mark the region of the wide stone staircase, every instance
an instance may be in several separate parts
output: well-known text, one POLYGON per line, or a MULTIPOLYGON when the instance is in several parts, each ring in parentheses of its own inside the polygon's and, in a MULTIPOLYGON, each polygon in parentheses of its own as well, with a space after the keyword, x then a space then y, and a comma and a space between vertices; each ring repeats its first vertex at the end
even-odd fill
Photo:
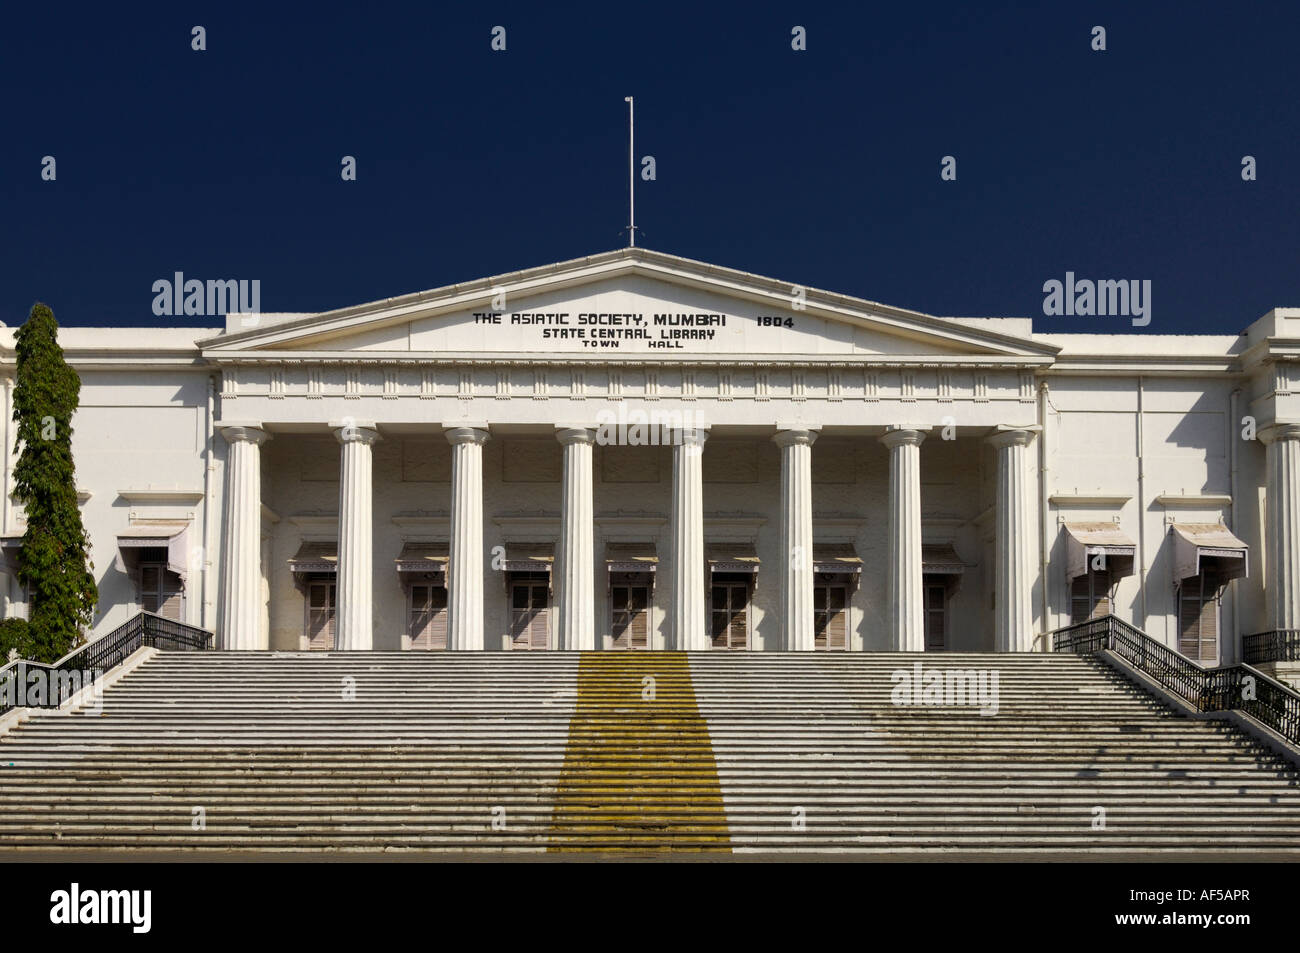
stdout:
POLYGON ((219 851, 318 850, 855 852, 961 854, 1113 852, 1227 853, 1300 852, 1300 779, 1291 763, 1226 722, 1189 719, 1096 659, 1067 654, 922 656, 924 673, 964 670, 997 685, 996 706, 960 695, 934 705, 899 684, 917 674, 918 655, 742 653, 260 653, 160 651, 106 690, 101 710, 41 711, 0 737, 0 850, 119 849, 219 851))

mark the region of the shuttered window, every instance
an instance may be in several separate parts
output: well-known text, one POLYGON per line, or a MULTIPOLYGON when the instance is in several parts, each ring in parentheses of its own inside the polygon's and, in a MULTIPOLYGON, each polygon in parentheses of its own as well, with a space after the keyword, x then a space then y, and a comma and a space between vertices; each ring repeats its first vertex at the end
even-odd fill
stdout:
POLYGON ((409 603, 409 621, 408 632, 411 650, 434 650, 447 648, 447 591, 444 586, 435 584, 414 584, 410 586, 409 603))
POLYGON ((815 649, 833 651, 847 649, 847 616, 848 590, 846 585, 814 585, 813 595, 814 613, 814 641, 815 649))
POLYGON ((1212 569, 1205 569, 1200 575, 1183 580, 1179 590, 1179 652, 1192 659, 1209 665, 1217 664, 1218 656, 1219 627, 1218 623, 1219 595, 1224 583, 1220 575, 1212 569))
POLYGON ((511 622, 510 639, 512 649, 534 649, 543 650, 548 648, 549 588, 545 581, 535 580, 520 580, 511 582, 511 622))
POLYGON ((649 587, 645 585, 612 585, 610 591, 612 617, 611 622, 612 646, 619 649, 644 649, 648 647, 649 609, 649 587))
POLYGON ((948 588, 946 583, 928 583, 923 586, 924 592, 924 608, 925 646, 927 651, 943 651, 947 649, 948 619, 948 588))
POLYGON ((1110 594, 1114 583, 1110 570, 1091 570, 1073 579, 1071 587, 1071 624, 1084 622, 1100 618, 1113 612, 1110 594))
POLYGON ((711 591, 711 635, 713 648, 745 650, 748 646, 749 582, 720 579, 715 575, 711 591))
POLYGON ((182 621, 183 609, 183 587, 179 576, 170 570, 165 562, 140 562, 137 572, 137 581, 140 605, 144 611, 156 614, 173 621, 182 621))
POLYGON ((336 585, 334 581, 319 580, 307 582, 307 646, 309 650, 318 650, 329 651, 335 649, 335 623, 336 585))

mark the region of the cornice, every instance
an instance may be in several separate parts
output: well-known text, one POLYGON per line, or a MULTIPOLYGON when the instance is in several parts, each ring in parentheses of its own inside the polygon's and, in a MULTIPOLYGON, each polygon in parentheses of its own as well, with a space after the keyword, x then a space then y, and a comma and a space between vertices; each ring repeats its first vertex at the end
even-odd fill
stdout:
POLYGON ((1273 337, 1263 339, 1245 350, 1240 356, 1242 366, 1251 371, 1256 370, 1260 365, 1275 362, 1292 362, 1300 360, 1300 339, 1292 338, 1273 337))
POLYGON ((1239 357, 1235 355, 1221 357, 1199 355, 1189 359, 1186 355, 1146 355, 1059 355, 1053 364, 1041 372, 1045 376, 1131 376, 1137 374, 1153 376, 1194 376, 1210 374, 1221 374, 1245 378, 1249 373, 1242 367, 1239 357))
POLYGON ((1111 507, 1121 507, 1129 502, 1133 498, 1131 494, 1123 492, 1107 492, 1101 491, 1083 492, 1077 491, 1070 493, 1057 492, 1048 496, 1049 503, 1061 507, 1077 506, 1106 508, 1111 507))
POLYGON ((339 521, 338 515, 318 512, 305 512, 291 515, 287 518, 291 524, 298 527, 305 532, 320 534, 336 534, 338 529, 339 521))
POLYGON ((296 365, 347 366, 452 367, 456 366, 585 367, 690 366, 724 368, 763 366, 816 368, 886 368, 909 367, 926 369, 949 368, 1009 369, 1050 369, 1053 358, 1030 355, 802 355, 787 354, 718 356, 709 354, 693 355, 638 355, 634 357, 616 357, 576 352, 512 353, 379 351, 249 351, 205 352, 203 356, 215 366, 277 366, 296 365))
POLYGON ((1154 498, 1154 502, 1167 508, 1213 508, 1231 505, 1233 500, 1230 494, 1207 494, 1161 493, 1154 498))
POLYGON ((119 498, 131 503, 198 503, 204 498, 204 492, 200 489, 164 488, 147 487, 143 488, 122 490, 118 492, 119 498))

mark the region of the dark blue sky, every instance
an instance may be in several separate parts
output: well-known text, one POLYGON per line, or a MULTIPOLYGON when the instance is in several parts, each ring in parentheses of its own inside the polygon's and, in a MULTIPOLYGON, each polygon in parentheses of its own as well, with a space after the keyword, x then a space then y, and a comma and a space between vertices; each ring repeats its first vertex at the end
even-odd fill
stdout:
POLYGON ((941 315, 1036 315, 1037 330, 1128 331, 1127 319, 1042 317, 1043 282, 1071 270, 1081 277, 1151 279, 1154 331, 1236 332, 1272 306, 1300 306, 1300 98, 1297 94, 1300 3, 969 3, 865 6, 750 3, 725 8, 653 1, 562 8, 549 4, 322 4, 283 14, 261 4, 7 4, 0 16, 0 222, 0 320, 15 325, 39 298, 67 325, 214 324, 219 319, 155 319, 151 283, 181 270, 189 277, 261 279, 263 309, 313 312, 608 250, 626 243, 626 94, 637 96, 637 153, 656 156, 658 181, 637 184, 639 245, 941 315), (1257 157, 1259 181, 1241 181, 1241 156, 1257 157), (357 156, 358 181, 340 180, 342 155, 357 156), (957 157, 957 182, 940 181, 941 156, 957 157), (506 26, 508 51, 490 51, 490 29, 506 26), (791 51, 790 28, 807 27, 808 51, 791 51), (57 181, 40 180, 41 156, 56 156, 57 181), (207 52, 190 50, 190 28, 207 28, 207 52), (1107 52, 1090 50, 1090 29, 1107 27, 1107 52))

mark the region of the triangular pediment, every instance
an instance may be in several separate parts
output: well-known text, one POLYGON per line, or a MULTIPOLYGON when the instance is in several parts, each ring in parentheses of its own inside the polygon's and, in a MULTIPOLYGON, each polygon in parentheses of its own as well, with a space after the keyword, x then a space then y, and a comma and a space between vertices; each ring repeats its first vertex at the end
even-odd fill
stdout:
POLYGON ((527 359, 532 356, 586 356, 599 359, 714 358, 912 359, 917 358, 1050 359, 1056 348, 991 329, 988 322, 968 324, 722 268, 643 249, 625 249, 601 255, 318 314, 203 341, 204 353, 213 359, 276 356, 288 360, 353 353, 374 358, 431 355, 447 358, 527 359))

